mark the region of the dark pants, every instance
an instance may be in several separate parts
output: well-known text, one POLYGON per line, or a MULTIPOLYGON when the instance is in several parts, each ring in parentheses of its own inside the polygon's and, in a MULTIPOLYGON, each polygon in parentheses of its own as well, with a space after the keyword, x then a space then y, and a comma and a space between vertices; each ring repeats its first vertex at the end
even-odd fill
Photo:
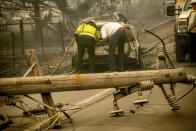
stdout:
POLYGON ((111 36, 109 44, 109 61, 110 71, 117 71, 117 64, 115 56, 115 49, 118 44, 118 70, 120 71, 124 71, 124 46, 126 39, 126 31, 124 30, 118 30, 111 36))
POLYGON ((79 71, 83 62, 83 58, 86 47, 88 52, 89 58, 89 72, 93 72, 94 70, 94 58, 95 54, 94 56, 95 48, 95 42, 96 42, 94 38, 90 36, 86 35, 81 35, 78 39, 78 52, 77 67, 76 67, 77 69, 75 70, 79 71))
POLYGON ((196 56, 196 51, 195 53, 196 49, 196 33, 192 33, 188 34, 190 35, 190 42, 189 46, 190 58, 190 62, 194 62, 196 59, 195 54, 196 56))

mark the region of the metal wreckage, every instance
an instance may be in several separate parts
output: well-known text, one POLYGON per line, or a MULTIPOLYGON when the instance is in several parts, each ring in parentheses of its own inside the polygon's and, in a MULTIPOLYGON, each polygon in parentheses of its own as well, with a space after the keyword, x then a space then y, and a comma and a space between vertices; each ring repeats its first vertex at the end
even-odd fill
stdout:
MULTIPOLYGON (((141 62, 140 47, 137 36, 137 33, 134 27, 123 14, 118 12, 114 12, 114 13, 96 17, 90 17, 85 19, 80 22, 80 24, 87 21, 94 20, 98 28, 98 30, 101 30, 101 27, 105 24, 109 22, 117 22, 126 27, 127 27, 127 36, 128 40, 125 45, 124 48, 125 61, 125 65, 129 66, 132 65, 137 66, 137 67, 141 66, 141 62)), ((107 42, 104 42, 100 40, 96 43, 95 52, 95 57, 96 65, 102 64, 108 64, 108 54, 109 47, 107 42)), ((73 49, 72 65, 74 69, 76 64, 77 58, 77 53, 78 55, 77 48, 77 44, 75 41, 73 45, 74 51, 73 49)), ((84 65, 89 63, 87 52, 87 50, 84 56, 84 65)), ((116 48, 115 54, 118 55, 117 48, 116 48)))

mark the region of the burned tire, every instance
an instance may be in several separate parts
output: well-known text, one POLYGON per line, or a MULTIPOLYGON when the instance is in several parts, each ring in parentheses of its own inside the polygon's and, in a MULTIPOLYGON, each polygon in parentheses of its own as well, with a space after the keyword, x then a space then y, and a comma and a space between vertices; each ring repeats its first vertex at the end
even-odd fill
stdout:
POLYGON ((187 36, 183 36, 175 35, 176 50, 176 58, 177 62, 184 62, 185 60, 185 56, 187 52, 188 54, 188 48, 189 40, 187 36))

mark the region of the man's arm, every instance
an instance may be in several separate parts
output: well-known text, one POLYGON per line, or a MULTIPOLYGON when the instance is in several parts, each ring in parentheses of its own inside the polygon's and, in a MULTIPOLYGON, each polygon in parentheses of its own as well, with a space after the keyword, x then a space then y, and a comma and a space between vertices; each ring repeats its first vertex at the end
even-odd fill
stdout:
POLYGON ((82 30, 83 24, 81 24, 77 29, 75 33, 74 32, 74 37, 77 43, 78 43, 78 39, 80 34, 82 30))
POLYGON ((75 39, 78 44, 78 41, 79 35, 75 33, 74 36, 75 39))
POLYGON ((81 24, 77 29, 75 33, 75 34, 79 35, 82 31, 83 24, 81 24))
POLYGON ((195 14, 196 13, 192 12, 190 18, 188 26, 188 31, 191 32, 192 28, 193 30, 195 19, 195 14))
POLYGON ((105 28, 103 27, 102 26, 101 32, 101 36, 103 40, 103 41, 107 41, 108 37, 108 35, 105 28))
POLYGON ((97 29, 95 36, 96 40, 99 40, 101 36, 99 31, 97 29))

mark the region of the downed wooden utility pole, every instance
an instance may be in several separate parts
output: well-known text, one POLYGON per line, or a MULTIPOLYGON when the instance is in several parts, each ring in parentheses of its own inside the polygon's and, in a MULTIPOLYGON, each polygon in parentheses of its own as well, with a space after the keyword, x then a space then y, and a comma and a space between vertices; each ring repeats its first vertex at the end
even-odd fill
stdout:
POLYGON ((182 82, 186 82, 187 80, 187 75, 184 69, 180 68, 181 69, 169 69, 157 70, 143 71, 121 72, 108 73, 86 74, 77 74, 69 75, 47 76, 32 77, 22 78, 0 78, 0 95, 10 95, 27 94, 40 93, 55 92, 66 91, 81 90, 94 89, 113 88, 125 86, 132 86, 137 84, 141 81, 148 80, 152 81, 156 84, 164 84, 173 82, 175 83, 182 82))
MULTIPOLYGON (((34 65, 33 69, 32 69, 34 77, 35 76, 43 76, 43 72, 42 71, 38 60, 34 50, 32 49, 27 49, 29 50, 25 50, 25 55, 28 62, 30 66, 33 66, 34 65)), ((54 108, 55 108, 55 106, 50 92, 45 92, 41 94, 42 99, 44 103, 54 108)), ((50 119, 52 117, 56 114, 56 112, 48 108, 45 108, 50 119)), ((60 126, 60 124, 58 120, 56 123, 57 126, 60 126)), ((51 122, 55 121, 55 117, 54 119, 51 119, 51 122)))

